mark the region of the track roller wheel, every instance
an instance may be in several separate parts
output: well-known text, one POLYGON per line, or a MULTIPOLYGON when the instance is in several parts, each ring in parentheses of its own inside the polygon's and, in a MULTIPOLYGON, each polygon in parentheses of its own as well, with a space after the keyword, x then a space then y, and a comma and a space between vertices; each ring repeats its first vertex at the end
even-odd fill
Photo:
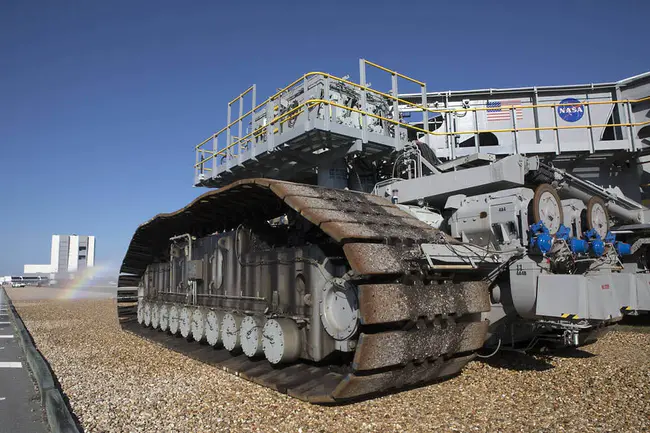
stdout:
POLYGON ((263 354, 262 339, 262 331, 264 323, 261 317, 247 316, 242 321, 240 329, 240 339, 243 352, 249 357, 256 357, 263 354))
POLYGON ((179 314, 180 314, 178 306, 174 305, 173 304, 170 308, 169 315, 169 330, 172 335, 174 335, 178 334, 179 328, 179 314))
POLYGON ((555 234, 564 220, 563 214, 563 210, 560 198, 556 191, 551 185, 545 183, 539 185, 535 190, 533 201, 533 209, 532 214, 533 222, 542 221, 551 234, 555 234))
POLYGON ((159 316, 159 320, 160 330, 166 332, 169 328, 169 319, 170 315, 169 308, 168 304, 162 304, 160 307, 159 316))
POLYGON ((204 341, 206 336, 205 333, 205 313, 204 309, 199 307, 195 309, 192 316, 191 327, 191 334, 195 341, 200 342, 204 341))
POLYGON ((224 347, 229 351, 235 351, 241 347, 240 333, 241 323, 243 318, 239 314, 227 313, 224 316, 221 327, 221 336, 224 347))
POLYGON ((210 310, 206 316, 206 324, 205 328, 206 338, 207 342, 212 346, 216 346, 217 344, 221 343, 221 325, 223 317, 222 313, 216 311, 210 310))
POLYGON ((301 343, 299 330, 295 321, 285 318, 272 319, 267 321, 263 328, 263 350, 266 357, 271 364, 290 363, 295 361, 299 358, 301 351, 301 343))
POLYGON ((191 308, 184 306, 180 311, 179 325, 181 334, 184 338, 188 339, 191 334, 191 330, 192 314, 193 312, 191 308))
POLYGON ((137 309, 137 320, 140 325, 144 325, 144 302, 145 301, 141 300, 138 302, 137 309))
POLYGON ((151 312, 151 325, 153 329, 158 329, 160 321, 159 322, 160 314, 160 305, 157 303, 152 303, 151 312))
POLYGON ((599 197, 594 196, 587 202, 586 215, 586 226, 590 229, 594 229, 603 239, 609 230, 609 214, 605 202, 599 197))
POLYGON ((151 324, 151 315, 152 303, 150 302, 146 302, 144 306, 144 325, 148 328, 151 324))

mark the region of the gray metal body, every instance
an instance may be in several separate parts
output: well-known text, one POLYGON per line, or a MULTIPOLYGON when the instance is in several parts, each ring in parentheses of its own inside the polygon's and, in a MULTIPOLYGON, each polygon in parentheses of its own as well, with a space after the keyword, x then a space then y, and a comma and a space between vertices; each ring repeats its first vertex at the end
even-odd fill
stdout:
POLYGON ((478 249, 452 255, 436 247, 422 245, 423 254, 432 266, 435 261, 477 268, 481 262, 502 263, 494 277, 492 312, 485 316, 492 322, 492 337, 514 342, 515 328, 526 328, 525 335, 550 333, 574 345, 580 332, 620 319, 624 313, 650 310, 650 270, 640 253, 605 265, 589 257, 569 274, 549 268, 545 257, 529 249, 530 208, 536 184, 549 183, 561 197, 565 223, 574 238, 581 238, 586 230, 582 217, 588 200, 594 196, 602 198, 614 225, 624 226, 618 237, 631 243, 645 239, 650 227, 650 210, 641 204, 642 161, 650 152, 650 73, 613 83, 427 93, 425 84, 413 79, 423 91, 416 94, 398 94, 397 81, 410 78, 380 67, 391 75, 390 93, 375 92, 365 81, 367 65, 378 66, 362 60, 359 85, 324 73, 309 73, 256 107, 254 97, 251 111, 232 122, 229 109, 228 126, 196 146, 195 186, 220 187, 242 178, 269 177, 372 192, 400 204, 426 223, 442 229, 455 238, 477 245, 478 249))
POLYGON ((341 273, 341 267, 330 261, 325 261, 325 255, 315 246, 300 248, 280 248, 273 251, 256 252, 251 249, 251 243, 256 241, 249 231, 239 230, 197 239, 189 239, 180 235, 171 246, 170 262, 150 264, 146 271, 141 296, 161 303, 210 308, 224 312, 233 311, 258 318, 265 322, 265 315, 271 299, 272 310, 292 318, 298 322, 307 321, 314 325, 300 328, 301 358, 318 362, 336 350, 346 352, 352 350, 354 341, 348 338, 337 340, 326 332, 327 319, 321 319, 322 312, 319 306, 327 305, 326 297, 330 291, 336 290, 334 277, 341 273))

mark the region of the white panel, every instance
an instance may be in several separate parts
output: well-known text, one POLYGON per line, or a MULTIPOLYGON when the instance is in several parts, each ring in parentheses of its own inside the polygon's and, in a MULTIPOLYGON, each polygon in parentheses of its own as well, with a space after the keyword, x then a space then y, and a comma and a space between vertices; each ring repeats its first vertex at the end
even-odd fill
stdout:
POLYGON ((49 274, 51 271, 52 266, 48 264, 40 265, 33 265, 28 264, 24 265, 24 273, 26 274, 37 273, 44 273, 49 274))
POLYGON ((57 272, 59 265, 59 261, 60 235, 52 235, 51 256, 51 262, 50 260, 51 270, 47 272, 57 272))
POLYGON ((87 258, 87 267, 92 267, 94 266, 95 256, 95 236, 88 236, 87 258))
POLYGON ((79 237, 75 235, 69 237, 69 245, 68 268, 68 272, 76 272, 78 268, 79 241, 79 237))

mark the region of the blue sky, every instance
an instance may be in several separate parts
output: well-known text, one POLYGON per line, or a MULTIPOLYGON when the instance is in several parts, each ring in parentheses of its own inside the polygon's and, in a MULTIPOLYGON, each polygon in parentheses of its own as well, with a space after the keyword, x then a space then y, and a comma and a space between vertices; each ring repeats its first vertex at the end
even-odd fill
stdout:
POLYGON ((612 81, 650 70, 647 25, 650 1, 554 1, 534 2, 334 1, 323 2, 111 1, 44 1, 2 0, 0 10, 0 275, 21 273, 23 263, 48 263, 51 234, 94 234, 97 238, 97 262, 117 269, 136 226, 158 213, 178 209, 203 191, 192 187, 193 145, 224 125, 226 103, 251 84, 256 82, 260 99, 307 71, 319 70, 358 79, 358 60, 361 56, 427 82, 429 90, 463 89, 612 81))

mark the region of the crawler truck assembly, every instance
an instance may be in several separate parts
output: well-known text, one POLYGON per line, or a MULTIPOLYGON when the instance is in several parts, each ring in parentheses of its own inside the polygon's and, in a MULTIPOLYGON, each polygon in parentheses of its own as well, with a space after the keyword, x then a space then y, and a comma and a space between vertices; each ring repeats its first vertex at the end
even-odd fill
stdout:
POLYGON ((527 350, 537 345, 580 346, 626 314, 643 314, 650 309, 649 255, 650 210, 641 204, 642 163, 649 149, 650 73, 611 84, 427 93, 426 84, 362 59, 359 83, 321 72, 307 73, 258 105, 254 85, 228 104, 227 126, 196 146, 194 185, 211 188, 181 210, 156 216, 136 229, 119 273, 118 314, 122 328, 257 383, 312 403, 343 402, 416 386, 458 373, 469 360, 503 349, 527 350), (370 70, 390 76, 390 92, 376 90, 365 80, 370 70), (400 80, 422 88, 418 94, 399 94, 400 80))

